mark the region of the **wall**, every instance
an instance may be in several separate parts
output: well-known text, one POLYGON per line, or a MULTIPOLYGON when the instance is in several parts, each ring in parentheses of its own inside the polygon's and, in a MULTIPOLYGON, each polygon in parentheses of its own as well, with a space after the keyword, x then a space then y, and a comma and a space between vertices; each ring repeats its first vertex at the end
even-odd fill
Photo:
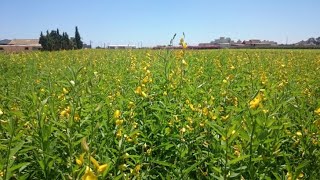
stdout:
POLYGON ((42 48, 38 46, 24 46, 8 45, 0 45, 0 51, 9 52, 27 52, 35 50, 38 50, 42 48))

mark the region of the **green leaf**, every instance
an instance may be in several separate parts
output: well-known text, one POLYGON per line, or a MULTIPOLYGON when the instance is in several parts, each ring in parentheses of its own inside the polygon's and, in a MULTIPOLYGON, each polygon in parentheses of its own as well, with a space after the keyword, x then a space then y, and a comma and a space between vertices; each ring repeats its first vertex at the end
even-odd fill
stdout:
POLYGON ((10 173, 11 172, 17 170, 15 169, 19 169, 19 171, 21 171, 27 167, 30 163, 28 162, 23 162, 25 163, 21 163, 13 166, 9 168, 10 173))
POLYGON ((306 160, 307 161, 304 161, 300 164, 299 165, 296 169, 296 170, 300 170, 301 169, 310 163, 310 162, 306 160))
POLYGON ((122 178, 123 177, 123 173, 119 174, 121 175, 116 176, 113 180, 118 180, 122 178))
POLYGON ((10 150, 10 156, 8 157, 13 157, 22 147, 24 145, 24 141, 19 142, 18 145, 17 143, 15 147, 10 150))
POLYGON ((195 168, 206 160, 206 159, 207 158, 203 159, 200 161, 190 166, 189 168, 185 169, 182 173, 184 174, 184 178, 182 179, 186 179, 188 174, 195 169, 197 169, 195 168))
POLYGON ((173 164, 163 161, 152 160, 150 161, 156 164, 169 167, 174 168, 175 168, 177 167, 173 164))
POLYGON ((219 135, 224 136, 225 133, 223 133, 224 131, 224 129, 220 126, 215 123, 212 122, 207 124, 211 125, 209 126, 212 127, 215 131, 215 133, 216 131, 219 135))
POLYGON ((228 165, 231 165, 243 160, 251 156, 249 155, 243 155, 245 156, 241 156, 230 161, 228 161, 228 165))
POLYGON ((41 102, 42 107, 43 106, 49 101, 47 100, 51 97, 47 97, 47 98, 42 101, 41 102))
POLYGON ((43 172, 45 171, 45 169, 44 162, 42 160, 38 161, 38 162, 43 172))
POLYGON ((102 107, 104 105, 101 103, 100 102, 96 108, 95 107, 95 112, 99 111, 102 107))
POLYGON ((272 173, 276 179, 277 180, 281 180, 280 176, 277 174, 279 173, 273 172, 272 173))
POLYGON ((232 178, 234 178, 240 175, 240 173, 238 173, 232 172, 229 177, 232 178))

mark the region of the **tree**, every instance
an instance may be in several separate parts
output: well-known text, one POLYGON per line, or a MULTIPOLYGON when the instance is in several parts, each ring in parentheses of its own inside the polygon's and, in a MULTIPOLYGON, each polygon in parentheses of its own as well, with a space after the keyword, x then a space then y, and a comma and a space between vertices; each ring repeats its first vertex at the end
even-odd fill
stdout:
POLYGON ((46 35, 47 47, 48 48, 43 50, 45 50, 52 51, 53 49, 53 44, 52 39, 48 30, 47 29, 46 35))
POLYGON ((316 42, 315 38, 311 37, 313 38, 309 38, 307 41, 308 44, 316 44, 316 42))
POLYGON ((69 50, 73 49, 73 44, 71 40, 69 38, 68 34, 64 32, 62 36, 62 49, 69 50))
POLYGON ((78 28, 76 25, 75 30, 75 43, 76 49, 82 49, 83 45, 83 42, 81 40, 80 34, 78 30, 78 28))
POLYGON ((81 40, 81 39, 77 26, 76 29, 75 38, 69 38, 68 34, 65 32, 63 32, 61 36, 59 29, 55 30, 53 30, 49 33, 50 32, 47 30, 45 37, 41 31, 39 42, 42 46, 42 49, 45 50, 50 51, 67 50, 76 49, 80 49, 83 47, 83 43, 81 40))
POLYGON ((320 37, 316 38, 316 44, 319 45, 320 45, 320 37))
POLYGON ((48 49, 48 45, 47 38, 43 35, 42 30, 40 36, 39 40, 39 44, 41 44, 43 49, 46 50, 48 49))

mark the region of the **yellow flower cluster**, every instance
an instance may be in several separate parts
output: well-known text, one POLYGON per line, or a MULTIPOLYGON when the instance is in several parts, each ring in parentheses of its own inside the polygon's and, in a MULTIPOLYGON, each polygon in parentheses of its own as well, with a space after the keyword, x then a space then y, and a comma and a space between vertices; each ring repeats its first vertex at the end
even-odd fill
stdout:
POLYGON ((146 63, 146 65, 143 69, 145 74, 143 79, 141 81, 141 85, 136 88, 134 92, 139 95, 143 97, 147 97, 148 95, 146 93, 146 86, 148 83, 152 83, 153 82, 152 77, 152 75, 149 69, 150 65, 149 63, 146 63))
POLYGON ((61 95, 58 96, 58 99, 65 100, 65 96, 70 92, 65 88, 63 88, 62 91, 61 95))
POLYGON ((60 112, 60 117, 64 117, 68 118, 70 116, 71 110, 70 106, 67 106, 65 109, 60 112))
POLYGON ((116 110, 114 113, 113 117, 115 118, 115 123, 117 128, 116 135, 117 138, 121 138, 122 136, 122 132, 123 130, 122 125, 124 122, 124 120, 120 119, 121 115, 121 114, 120 110, 116 110))
POLYGON ((314 111, 317 115, 319 115, 320 117, 320 108, 319 108, 314 111))
MULTIPOLYGON (((60 112, 60 117, 63 118, 69 118, 71 113, 71 109, 70 106, 68 106, 60 112)), ((77 122, 80 120, 80 116, 79 115, 75 113, 73 117, 73 119, 76 123, 77 122)))
POLYGON ((265 98, 264 97, 264 89, 261 89, 253 100, 250 101, 249 104, 250 109, 257 109, 258 107, 262 107, 262 102, 265 98))
POLYGON ((187 48, 187 44, 184 40, 184 38, 181 38, 179 44, 180 45, 181 45, 183 49, 186 49, 187 48))
MULTIPOLYGON (((105 172, 105 171, 109 166, 107 163, 102 165, 99 164, 99 163, 93 156, 89 155, 89 159, 90 161, 93 165, 95 167, 96 173, 94 173, 90 167, 90 162, 86 167, 86 169, 84 175, 82 176, 82 180, 94 180, 98 179, 98 176, 96 176, 105 172)), ((80 155, 79 158, 76 158, 76 164, 79 166, 83 166, 85 163, 85 159, 84 157, 89 150, 89 148, 86 142, 85 138, 83 138, 81 142, 82 148, 83 148, 85 152, 80 155)))

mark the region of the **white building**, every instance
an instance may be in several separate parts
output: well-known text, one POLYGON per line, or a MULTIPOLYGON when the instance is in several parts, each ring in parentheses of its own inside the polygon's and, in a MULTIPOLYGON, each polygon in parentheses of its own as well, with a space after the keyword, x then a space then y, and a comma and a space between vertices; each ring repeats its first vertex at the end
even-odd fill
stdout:
POLYGON ((107 48, 110 49, 136 49, 136 46, 134 45, 108 45, 107 48))

